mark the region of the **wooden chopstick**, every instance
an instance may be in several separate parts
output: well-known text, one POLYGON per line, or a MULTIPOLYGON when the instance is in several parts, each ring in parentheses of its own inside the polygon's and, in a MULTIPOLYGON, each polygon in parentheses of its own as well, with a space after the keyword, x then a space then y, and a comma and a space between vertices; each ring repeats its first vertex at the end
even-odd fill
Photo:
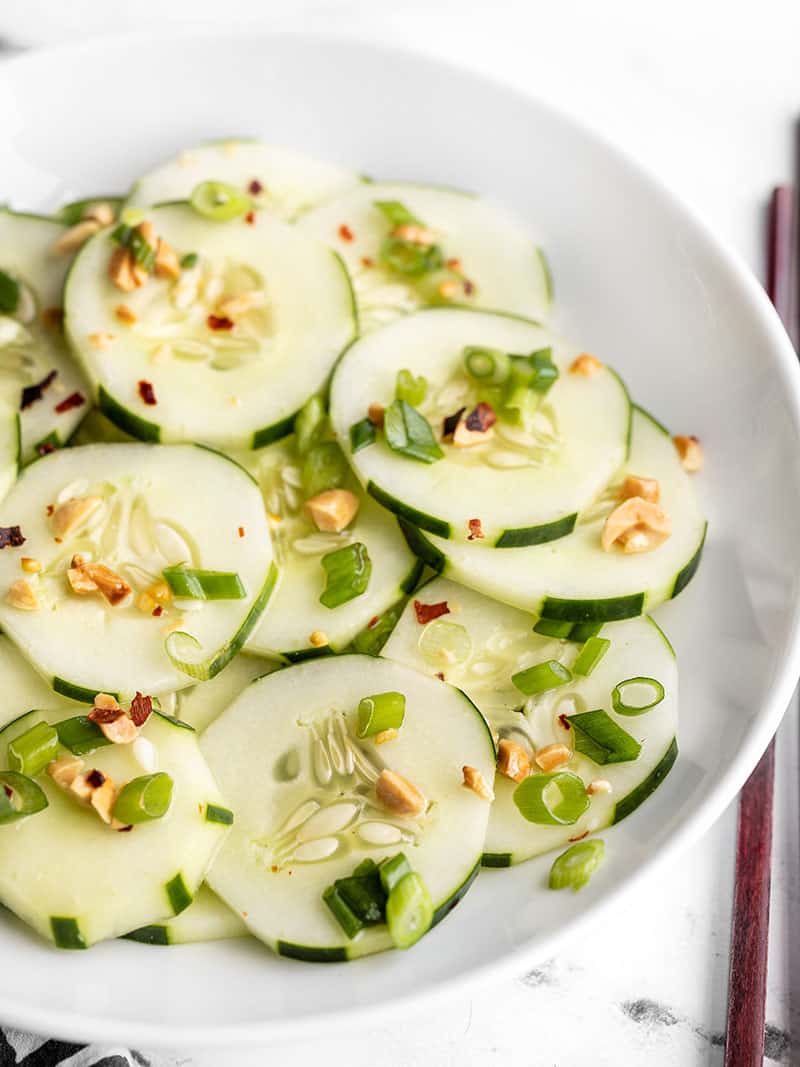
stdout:
MULTIPOLYGON (((762 1067, 764 1056, 765 1012, 768 952, 774 777, 774 738, 740 794, 725 1053, 725 1067, 762 1067)), ((793 330, 795 268, 794 189, 790 186, 780 186, 773 191, 769 210, 767 291, 788 332, 793 330)))

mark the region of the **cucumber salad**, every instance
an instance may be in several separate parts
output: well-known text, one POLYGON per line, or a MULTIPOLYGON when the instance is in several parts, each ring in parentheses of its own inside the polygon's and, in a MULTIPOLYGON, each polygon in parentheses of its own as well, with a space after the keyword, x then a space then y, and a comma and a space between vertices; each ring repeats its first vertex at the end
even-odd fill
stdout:
POLYGON ((526 225, 488 197, 419 183, 374 180, 292 149, 243 140, 195 145, 135 180, 128 195, 94 196, 40 215, 0 211, 0 904, 59 949, 84 949, 112 937, 157 946, 252 936, 280 955, 307 962, 334 962, 415 944, 451 911, 476 880, 552 851, 553 859, 531 865, 530 893, 583 888, 605 860, 604 830, 632 814, 660 786, 679 756, 678 667, 671 643, 650 613, 685 588, 698 569, 707 526, 691 480, 704 464, 698 437, 673 435, 634 401, 614 367, 560 335, 552 323, 553 285, 545 257, 526 225))

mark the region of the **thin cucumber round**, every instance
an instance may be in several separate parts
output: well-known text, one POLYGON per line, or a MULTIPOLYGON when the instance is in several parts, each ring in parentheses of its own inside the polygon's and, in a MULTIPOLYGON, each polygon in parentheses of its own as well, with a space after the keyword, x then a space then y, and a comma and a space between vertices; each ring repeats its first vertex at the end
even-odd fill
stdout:
POLYGON ((99 408, 123 430, 145 441, 200 441, 227 449, 259 447, 289 433, 294 415, 310 395, 323 387, 338 356, 356 331, 350 283, 339 260, 323 245, 267 214, 224 222, 210 221, 185 203, 149 209, 147 219, 180 258, 195 253, 196 265, 183 267, 176 279, 153 276, 132 292, 121 291, 109 278, 110 259, 119 247, 111 233, 102 232, 84 246, 68 276, 65 294, 67 336, 92 382, 99 408))
POLYGON ((302 230, 328 242, 344 259, 353 279, 363 333, 384 325, 400 314, 431 303, 454 303, 515 313, 538 319, 546 318, 551 301, 550 280, 545 258, 521 222, 492 201, 456 190, 402 182, 379 182, 363 184, 304 216, 298 224, 302 230), (374 203, 398 201, 434 235, 446 266, 427 277, 410 279, 383 264, 380 251, 392 225, 374 203))
POLYGON ((460 309, 432 309, 418 312, 354 343, 339 362, 331 385, 331 419, 344 449, 350 450, 350 428, 365 418, 370 404, 388 406, 394 401, 397 375, 404 368, 427 379, 426 399, 416 407, 427 419, 444 455, 430 464, 392 450, 380 434, 374 443, 351 453, 351 462, 361 482, 378 501, 415 525, 460 544, 480 536, 482 545, 504 548, 553 540, 571 532, 577 516, 604 488, 627 454, 630 408, 626 389, 612 370, 601 368, 590 378, 568 372, 574 355, 538 325, 512 316, 460 309), (488 440, 466 448, 441 442, 443 420, 462 409, 474 407, 480 396, 464 368, 463 353, 466 346, 484 346, 520 355, 551 348, 560 377, 542 398, 531 428, 523 429, 509 422, 501 411, 488 440))
MULTIPOLYGON (((20 413, 21 459, 25 464, 42 453, 65 445, 88 409, 89 389, 85 378, 66 346, 59 317, 64 279, 72 259, 72 253, 57 254, 53 247, 66 230, 59 222, 46 218, 0 210, 0 270, 14 280, 19 288, 15 311, 0 314, 0 375, 13 395, 13 408, 20 413)), ((3 430, 0 454, 5 455, 7 446, 3 430)))
POLYGON ((614 505, 613 489, 577 523, 571 535, 551 544, 526 547, 500 552, 437 537, 407 525, 403 528, 411 546, 430 566, 447 577, 518 608, 553 620, 616 621, 648 612, 684 589, 698 569, 707 525, 698 505, 689 476, 682 468, 668 432, 638 407, 634 412, 631 454, 612 486, 620 484, 627 473, 658 480, 661 494, 660 504, 672 518, 672 535, 655 550, 636 554, 602 551, 600 537, 603 521, 614 505))
POLYGON ((139 928, 125 935, 127 939, 150 945, 162 946, 223 940, 247 936, 248 931, 242 919, 222 902, 206 885, 202 885, 187 908, 178 915, 139 928))
POLYGON ((277 667, 275 663, 255 657, 239 654, 223 670, 212 679, 200 682, 174 694, 174 703, 167 706, 162 699, 162 706, 201 733, 228 707, 251 682, 269 673, 277 667))
POLYGON ((138 444, 91 445, 53 453, 26 469, 0 509, 0 526, 19 525, 26 542, 0 552, 0 624, 29 660, 58 692, 87 701, 98 691, 133 695, 138 689, 154 695, 171 692, 218 673, 242 646, 264 609, 276 577, 267 522, 260 493, 248 474, 234 462, 208 449, 189 445, 168 448, 138 444), (155 601, 146 599, 166 568, 183 563, 191 568, 237 574, 245 594, 236 599, 155 601), (102 563, 131 589, 114 604, 99 591, 75 592, 67 573, 76 554, 86 563, 102 563), (21 580, 33 598, 32 611, 17 605, 13 590, 21 580), (35 559, 42 568, 36 575, 20 569, 23 556, 35 559))
MULTIPOLYGON (((194 730, 154 712, 142 729, 141 740, 147 740, 159 770, 168 773, 174 782, 170 808, 163 818, 137 825, 129 832, 117 832, 54 783, 45 772, 35 779, 47 796, 49 807, 36 814, 0 827, 0 900, 44 937, 63 948, 85 948, 98 941, 119 936, 188 908, 212 857, 230 827, 227 823, 207 820, 208 808, 228 810, 199 750, 194 730)), ((96 769, 119 786, 146 773, 136 757, 133 744, 106 746, 84 756, 86 771, 96 769)), ((44 712, 36 710, 20 717, 0 731, 0 767, 7 768, 7 745, 38 722, 57 723, 65 718, 64 711, 44 712)))
POLYGON ((198 184, 207 180, 227 183, 252 199, 254 208, 264 210, 286 220, 292 220, 305 211, 333 197, 340 195, 359 182, 358 176, 350 170, 291 149, 265 144, 255 140, 230 139, 196 146, 185 150, 139 179, 134 185, 126 202, 126 208, 146 208, 159 203, 188 199, 198 184))
POLYGON ((537 825, 524 820, 513 800, 516 783, 498 773, 485 847, 484 865, 495 867, 515 864, 621 820, 647 798, 669 771, 677 753, 678 681, 674 652, 665 636, 650 617, 604 625, 600 635, 611 644, 587 678, 575 673, 567 684, 527 699, 511 681, 513 674, 535 664, 557 659, 569 669, 574 666, 582 646, 533 633, 532 617, 444 579, 435 579, 416 594, 421 604, 447 604, 450 612, 423 626, 418 622, 415 609, 410 603, 384 649, 382 655, 427 674, 443 673, 448 682, 463 689, 476 703, 498 734, 522 745, 530 756, 552 743, 574 745, 574 730, 563 725, 560 715, 602 709, 643 747, 635 761, 601 764, 575 752, 564 769, 581 777, 586 784, 599 779, 610 783, 611 792, 594 794, 584 815, 572 826, 537 825), (655 678, 664 686, 664 699, 644 715, 632 717, 614 713, 611 692, 620 681, 636 676, 655 678), (460 628, 461 632, 434 636, 443 623, 460 628))
POLYGON ((326 640, 323 650, 340 652, 348 646, 355 636, 415 587, 422 565, 406 544, 394 518, 365 494, 350 475, 345 486, 361 498, 356 518, 341 533, 321 532, 303 512, 302 458, 298 456, 294 436, 258 452, 241 457, 262 487, 281 575, 269 612, 264 615, 245 646, 245 652, 292 661, 315 652, 310 635, 322 633, 326 640), (365 592, 332 609, 319 602, 326 583, 322 560, 326 554, 356 542, 365 545, 373 569, 365 592))
POLYGON ((238 814, 231 834, 208 875, 209 886, 244 918, 249 930, 280 954, 316 961, 343 960, 392 947, 385 925, 370 926, 349 940, 322 900, 323 891, 337 879, 346 876, 366 857, 376 861, 402 851, 425 882, 433 901, 435 921, 444 916, 469 885, 480 862, 489 810, 488 802, 462 787, 462 765, 474 766, 490 786, 494 772, 494 747, 486 723, 475 707, 460 691, 391 662, 367 656, 348 655, 290 666, 252 684, 206 732, 201 743, 211 769, 238 814), (356 737, 356 711, 362 696, 395 691, 405 695, 405 718, 396 738, 379 745, 356 737), (393 815, 377 798, 374 782, 385 767, 408 778, 428 802, 421 816, 393 815))

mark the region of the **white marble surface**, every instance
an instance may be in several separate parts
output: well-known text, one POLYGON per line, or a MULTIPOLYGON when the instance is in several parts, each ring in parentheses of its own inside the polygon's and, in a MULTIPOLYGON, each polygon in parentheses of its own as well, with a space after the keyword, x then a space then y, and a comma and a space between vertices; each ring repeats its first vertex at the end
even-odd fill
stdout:
MULTIPOLYGON (((763 209, 770 186, 790 176, 793 124, 800 114, 800 7, 795 0, 762 0, 757 6, 698 0, 644 5, 636 0, 491 0, 286 0, 210 2, 206 0, 140 0, 101 5, 94 0, 30 0, 0 8, 0 38, 11 44, 35 44, 112 30, 210 22, 319 30, 403 43, 497 75, 578 115, 623 146, 687 200, 762 273, 763 209)), ((477 1067, 489 1063, 543 1067, 611 1067, 722 1064, 736 814, 734 809, 666 874, 660 874, 590 935, 532 973, 396 1024, 323 1040, 298 1041, 279 1049, 163 1058, 195 1067, 255 1067, 274 1057, 284 1067, 305 1067, 322 1062, 328 1067, 477 1067)), ((795 703, 779 735, 768 1016, 767 1064, 800 1062, 798 1047, 790 1048, 791 1029, 800 1042, 800 895, 798 888, 798 735, 795 703)))

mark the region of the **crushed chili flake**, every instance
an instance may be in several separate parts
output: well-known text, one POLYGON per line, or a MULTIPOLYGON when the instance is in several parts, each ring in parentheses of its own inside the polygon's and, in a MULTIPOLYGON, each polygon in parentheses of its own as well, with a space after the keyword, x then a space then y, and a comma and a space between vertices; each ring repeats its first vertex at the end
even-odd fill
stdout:
POLYGON ((63 326, 64 313, 63 309, 59 307, 44 308, 41 314, 43 323, 47 328, 54 329, 59 329, 63 326))
POLYGON ((105 708, 93 707, 88 716, 91 721, 97 724, 108 724, 116 721, 125 714, 120 708, 105 708))
POLYGON ((338 227, 338 235, 343 241, 350 242, 354 241, 354 236, 353 232, 347 224, 343 223, 338 227))
POLYGON ((241 539, 245 537, 245 529, 243 526, 239 526, 238 529, 238 535, 241 539))
POLYGON ((443 682, 445 681, 445 676, 443 672, 436 672, 436 678, 437 678, 443 682))
POLYGON ((106 779, 104 774, 101 771, 94 769, 87 774, 86 782, 94 788, 98 788, 102 786, 106 779))
POLYGON ((466 429, 470 431, 484 432, 494 426, 497 420, 497 416, 492 406, 488 403, 484 402, 480 402, 467 416, 465 420, 466 429))
POLYGON ((233 329, 235 324, 232 319, 225 316, 218 316, 210 313, 207 318, 207 325, 209 329, 216 331, 229 331, 233 329))
POLYGON ((143 695, 138 690, 130 706, 130 716, 134 724, 138 727, 142 726, 147 720, 152 712, 152 697, 143 695))
POLYGON ((13 792, 11 788, 5 785, 4 784, 3 788, 6 795, 9 799, 13 797, 13 792))
POLYGON ((52 370, 39 382, 23 388, 21 398, 20 409, 24 410, 42 398, 44 392, 52 383, 57 376, 57 370, 52 370))
POLYGON ((566 714, 563 713, 558 716, 558 720, 562 727, 567 730, 571 729, 571 725, 568 721, 566 714))
POLYGON ((250 209, 247 213, 244 218, 245 223, 251 225, 255 223, 256 216, 254 211, 250 209))
POLYGON ((131 832, 133 829, 133 825, 125 825, 117 828, 117 832, 124 833, 131 832))
POLYGON ((48 504, 46 508, 46 513, 48 517, 52 516, 55 510, 54 505, 50 504, 48 504))
POLYGON ((85 403, 85 399, 79 391, 75 391, 55 406, 54 410, 60 414, 77 407, 81 406, 85 403))
POLYGON ((475 291, 475 286, 473 282, 468 279, 464 279, 463 285, 464 291, 467 296, 473 295, 475 291))
POLYGON ((446 601, 430 604, 426 604, 418 600, 414 600, 414 608, 418 624, 423 625, 443 615, 450 613, 450 609, 446 601))
POLYGON ((253 195, 259 195, 263 190, 263 184, 259 180, 254 178, 255 179, 251 180, 248 186, 248 192, 253 195))
POLYGON ((450 258, 446 261, 445 265, 448 269, 456 272, 460 271, 461 267, 461 263, 460 259, 456 258, 450 258))
POLYGON ((568 842, 577 842, 582 840, 589 835, 589 831, 587 830, 582 833, 582 834, 568 838, 568 842))
POLYGON ((379 616, 375 615, 369 621, 367 625, 367 629, 372 629, 378 624, 379 620, 379 616))
POLYGON ((453 437, 455 430, 466 407, 463 406, 454 413, 444 418, 442 425, 442 438, 446 440, 453 437))
POLYGON ((18 547, 25 543, 26 539, 22 533, 20 526, 11 526, 9 527, 0 527, 0 549, 8 547, 18 547))
POLYGON ((371 257, 367 256, 363 256, 361 259, 361 263, 363 267, 368 269, 374 267, 374 261, 371 257))
POLYGON ((138 381, 138 390, 139 396, 143 402, 147 405, 153 406, 157 404, 157 401, 153 385, 149 381, 143 380, 138 381))
POLYGON ((52 441, 44 439, 35 446, 37 454, 40 456, 44 456, 56 451, 58 446, 52 441))
POLYGON ((482 530, 481 519, 475 518, 468 521, 469 534, 468 535, 468 540, 483 539, 485 535, 482 530))
POLYGON ((155 617, 160 617, 163 613, 163 608, 161 605, 157 605, 153 610, 151 614, 155 617))

